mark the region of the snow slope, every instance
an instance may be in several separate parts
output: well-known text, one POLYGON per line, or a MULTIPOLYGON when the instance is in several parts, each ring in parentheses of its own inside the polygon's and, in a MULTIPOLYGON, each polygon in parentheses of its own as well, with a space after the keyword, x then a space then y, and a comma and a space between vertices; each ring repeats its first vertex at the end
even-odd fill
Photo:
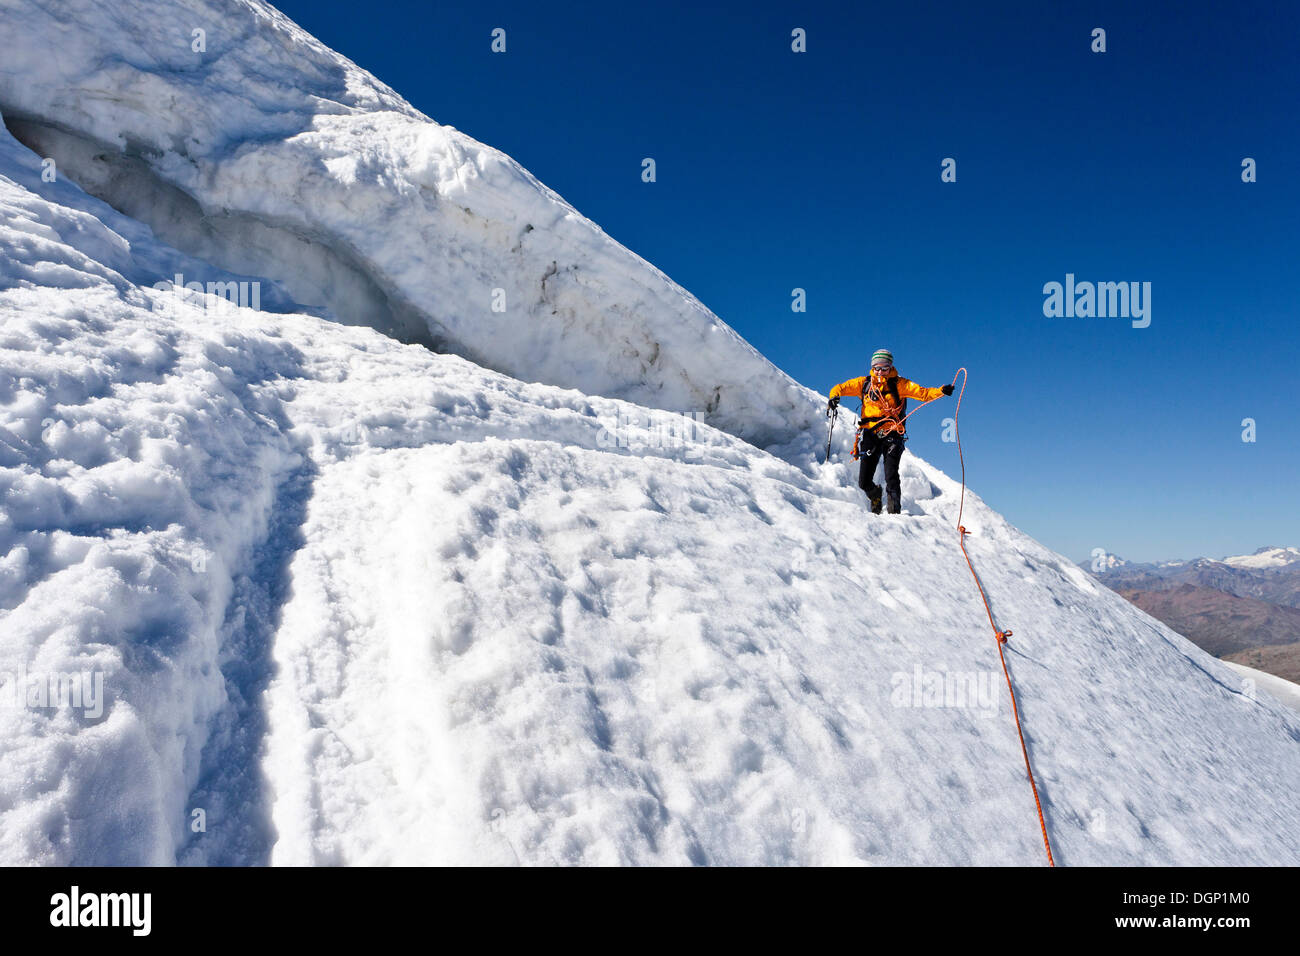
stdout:
POLYGON ((1247 688, 1248 691, 1256 685, 1263 691, 1294 710, 1300 711, 1300 685, 1272 674, 1231 661, 1224 662, 1245 680, 1253 681, 1247 688))
MULTIPOLYGON (((38 158, 5 136, 0 144, 0 668, 9 679, 101 673, 104 708, 0 706, 0 863, 1042 863, 1042 849, 994 646, 954 535, 958 487, 940 472, 908 456, 904 518, 868 516, 846 465, 801 468, 705 424, 658 444, 648 423, 685 420, 621 401, 521 380, 325 317, 190 305, 160 313, 161 294, 137 277, 200 267, 69 183, 41 183, 38 158)), ((1300 716, 1264 695, 1245 694, 1239 676, 1023 535, 968 494, 971 547, 1002 623, 1016 631, 1008 650, 1058 860, 1064 864, 1290 863, 1300 859, 1300 716)))
MULTIPOLYGON (((419 115, 389 90, 258 2, 1 2, 0 113, 34 153, 0 130, 0 864, 383 863, 1042 863, 1040 838, 993 640, 954 534, 959 486, 919 458, 904 459, 904 518, 866 515, 841 436, 833 465, 813 463, 823 428, 817 396, 786 378, 674 283, 608 238, 507 158, 419 115), (263 279, 262 312, 154 288, 177 273, 209 283, 263 279), (208 55, 190 53, 190 24, 207 28, 208 55), (510 313, 491 313, 490 289, 505 288, 510 313), (57 157, 63 177, 41 181, 43 155, 57 157)), ((1016 631, 1008 651, 1057 859, 1066 865, 1300 862, 1300 717, 1007 523, 968 492, 964 523, 1000 623, 1016 631)))
POLYGON ((0 36, 7 38, 0 73, 0 110, 18 137, 93 193, 152 227, 164 241, 235 273, 258 273, 269 260, 299 304, 329 310, 336 318, 463 355, 519 378, 571 387, 682 413, 700 412, 712 424, 764 447, 800 441, 819 411, 816 396, 781 373, 685 290, 609 237, 508 157, 424 116, 369 74, 330 50, 260 0, 6 0, 0 4, 0 36), (205 52, 194 52, 193 30, 204 30, 205 52))

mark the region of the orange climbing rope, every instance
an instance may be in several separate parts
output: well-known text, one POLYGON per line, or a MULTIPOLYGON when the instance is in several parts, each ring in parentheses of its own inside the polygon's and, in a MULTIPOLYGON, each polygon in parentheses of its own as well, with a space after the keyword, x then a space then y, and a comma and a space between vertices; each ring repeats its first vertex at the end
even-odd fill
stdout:
MULTIPOLYGON (((969 373, 963 366, 954 375, 952 386, 956 386, 958 376, 962 376, 962 385, 958 396, 954 418, 954 429, 961 468, 961 494, 957 524, 961 549, 979 591, 997 643, 999 655, 1008 687, 1015 721, 1027 773, 1033 794, 1049 866, 1055 866, 1041 802, 1034 777, 1021 723, 1015 693, 1004 652, 1004 646, 1013 631, 999 629, 994 619, 987 595, 971 560, 965 545, 965 537, 970 533, 963 525, 965 485, 965 469, 960 438, 959 423, 960 408, 969 373)), ((931 402, 926 400, 894 424, 892 429, 900 432, 906 419, 931 402)))
POLYGON ((964 539, 969 533, 962 523, 964 511, 965 471, 959 432, 959 415, 962 398, 968 378, 968 371, 963 366, 954 375, 953 383, 955 387, 958 375, 963 376, 954 417, 954 428, 961 466, 961 495, 957 525, 961 549, 980 593, 995 637, 1010 696, 1017 730, 1020 740, 1027 773, 1033 793, 1049 867, 1055 865, 1039 795, 1036 785, 1024 736, 1013 686, 1004 652, 1004 646, 1013 631, 999 629, 994 619, 987 595, 971 561, 964 539))

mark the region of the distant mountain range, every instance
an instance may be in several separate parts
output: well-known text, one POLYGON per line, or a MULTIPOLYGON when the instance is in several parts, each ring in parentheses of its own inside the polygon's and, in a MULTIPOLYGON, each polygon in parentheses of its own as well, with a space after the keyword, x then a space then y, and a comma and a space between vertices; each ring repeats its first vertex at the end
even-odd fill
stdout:
POLYGON ((1191 639, 1206 651, 1218 657, 1267 645, 1300 643, 1300 609, 1283 606, 1248 597, 1242 597, 1209 587, 1182 584, 1171 588, 1144 590, 1133 588, 1116 588, 1120 594, 1149 614, 1191 639))
POLYGON ((1249 555, 1149 563, 1132 563, 1112 554, 1099 554, 1083 565, 1093 576, 1143 610, 1185 636, 1210 653, 1295 681, 1300 680, 1300 549, 1289 547, 1264 547, 1249 555))

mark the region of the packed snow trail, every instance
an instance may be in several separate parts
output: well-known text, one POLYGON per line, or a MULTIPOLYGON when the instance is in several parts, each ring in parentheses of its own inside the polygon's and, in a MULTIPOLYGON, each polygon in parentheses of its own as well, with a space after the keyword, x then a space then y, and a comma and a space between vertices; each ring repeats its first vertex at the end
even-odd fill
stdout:
MULTIPOLYGON (((265 288, 276 314, 176 298, 152 285, 179 272, 213 282, 240 279, 153 240, 148 230, 63 180, 42 182, 40 158, 0 131, 0 705, 0 864, 239 863, 1041 863, 1042 849, 984 612, 954 537, 961 486, 913 455, 903 459, 904 518, 867 515, 840 439, 834 464, 813 466, 825 423, 807 389, 787 416, 771 393, 737 403, 730 433, 665 411, 510 376, 346 322, 353 316, 283 312, 300 291, 265 288), (102 707, 25 704, 32 678, 102 676, 102 707), (769 416, 785 440, 776 456, 750 443, 769 416)), ((969 493, 962 523, 998 620, 1016 632, 1008 651, 1055 852, 1063 865, 1300 863, 1300 717, 1017 530, 969 493)), ((145 67, 107 59, 89 89, 127 102, 145 67)), ((681 316, 658 300, 632 323, 651 339, 680 342, 681 316)), ((0 14, 20 38, 49 28, 46 7, 7 2, 0 14)), ((549 379, 555 355, 581 356, 560 333, 521 376, 549 379)), ((688 411, 702 379, 690 374, 658 396, 688 411)), ((32 105, 64 88, 34 72, 28 122, 54 128, 32 105)), ((589 253, 605 274, 649 269, 605 249, 589 253)), ((277 228, 279 210, 244 210, 249 235, 277 228)), ((302 39, 302 60, 332 71, 340 61, 302 39)), ((199 3, 194 9, 267 12, 261 5, 199 3)), ((98 8, 61 4, 108 31, 98 8)), ((743 361, 743 374, 772 375, 765 360, 743 361)), ((102 122, 91 96, 81 126, 102 122)), ((231 158, 261 151, 224 140, 231 158)), ((266 75, 288 68, 268 51, 266 75)))
MULTIPOLYGON (((953 531, 955 488, 906 503, 930 514, 894 521, 866 516, 861 501, 809 482, 796 470, 736 442, 735 456, 697 462, 607 452, 571 433, 549 441, 555 402, 504 410, 520 429, 513 438, 481 432, 501 398, 461 400, 453 441, 408 448, 371 440, 320 472, 294 568, 294 594, 277 637, 267 767, 272 779, 294 783, 275 804, 275 862, 778 863, 1040 863, 1043 854, 1000 672, 953 531), (988 707, 916 706, 908 693, 920 667, 920 704, 931 678, 969 674, 988 694, 988 707)), ((973 503, 971 543, 1001 616, 1017 624, 1013 657, 1028 733, 1063 864, 1295 859, 1295 835, 1288 816, 1297 801, 1248 765, 1293 777, 1298 733, 1295 715, 1243 696, 1231 673, 973 503)), ((372 406, 387 371, 353 367, 333 407, 372 406)), ((439 375, 435 402, 400 403, 420 431, 437 427, 447 379, 439 375)))
POLYGON ((279 481, 302 463, 277 417, 279 404, 264 390, 269 378, 293 373, 299 358, 284 342, 203 321, 173 322, 153 314, 148 297, 129 277, 197 267, 195 262, 151 242, 147 232, 66 183, 41 183, 39 159, 0 134, 0 687, 0 765, 0 858, 7 862, 171 863, 201 749, 230 689, 219 668, 230 635, 223 626, 242 565, 264 533, 279 481), (25 707, 29 684, 82 676, 103 682, 102 708, 25 707))

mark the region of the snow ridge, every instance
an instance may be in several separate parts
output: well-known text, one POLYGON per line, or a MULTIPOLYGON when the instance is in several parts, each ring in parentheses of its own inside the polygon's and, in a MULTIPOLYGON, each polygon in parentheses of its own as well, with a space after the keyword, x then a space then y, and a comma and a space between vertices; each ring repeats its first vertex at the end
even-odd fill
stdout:
POLYGON ((165 241, 233 272, 263 274, 282 281, 302 306, 328 310, 337 318, 462 355, 514 376, 616 397, 680 413, 702 413, 708 422, 764 447, 797 443, 786 455, 811 459, 814 444, 805 433, 819 413, 817 396, 779 371, 685 290, 616 242, 508 157, 424 116, 367 73, 320 44, 268 5, 254 0, 191 0, 162 15, 157 0, 70 0, 55 6, 22 0, 0 6, 0 30, 12 39, 0 77, 0 107, 15 134, 40 155, 50 155, 86 189, 146 222, 165 241), (206 53, 192 51, 191 29, 205 29, 206 53))

